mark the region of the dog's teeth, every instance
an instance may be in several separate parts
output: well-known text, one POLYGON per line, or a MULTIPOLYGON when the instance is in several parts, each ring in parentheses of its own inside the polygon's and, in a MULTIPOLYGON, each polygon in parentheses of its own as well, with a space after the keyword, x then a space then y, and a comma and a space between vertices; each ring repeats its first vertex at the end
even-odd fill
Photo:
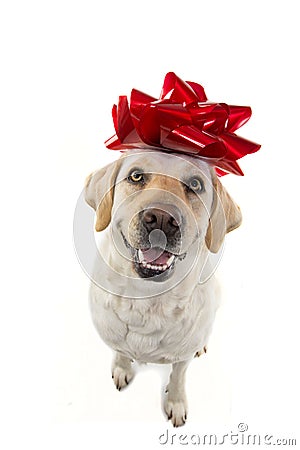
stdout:
POLYGON ((145 268, 150 269, 154 271, 158 271, 162 272, 169 268, 173 261, 175 257, 174 255, 171 257, 170 257, 167 263, 162 265, 162 264, 157 265, 149 263, 148 263, 144 260, 141 262, 140 263, 144 269, 145 268))
POLYGON ((171 255, 171 257, 169 258, 167 262, 167 266, 170 267, 170 266, 174 260, 175 259, 175 255, 171 255))
POLYGON ((143 262, 144 256, 143 257, 143 253, 139 248, 138 252, 138 256, 139 262, 143 262))

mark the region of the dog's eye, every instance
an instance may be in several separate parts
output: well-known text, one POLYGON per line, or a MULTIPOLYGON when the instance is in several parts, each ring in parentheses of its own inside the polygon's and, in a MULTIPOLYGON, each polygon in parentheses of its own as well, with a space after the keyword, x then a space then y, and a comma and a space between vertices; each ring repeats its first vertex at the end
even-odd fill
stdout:
POLYGON ((189 180, 188 187, 192 190, 196 192, 200 192, 204 190, 204 188, 203 184, 201 180, 197 178, 193 178, 189 180))
POLYGON ((142 172, 135 170, 128 176, 128 181, 132 182, 133 183, 140 183, 144 181, 144 177, 142 172))

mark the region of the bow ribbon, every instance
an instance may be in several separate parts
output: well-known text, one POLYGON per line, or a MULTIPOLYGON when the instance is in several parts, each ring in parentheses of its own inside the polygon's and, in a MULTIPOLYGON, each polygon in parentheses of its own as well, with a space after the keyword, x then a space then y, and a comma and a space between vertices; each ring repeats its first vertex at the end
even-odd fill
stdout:
POLYGON ((248 121, 251 115, 251 108, 247 106, 234 106, 223 103, 214 103, 208 101, 202 86, 193 82, 185 82, 171 72, 166 75, 160 97, 156 99, 140 91, 133 89, 131 95, 129 107, 127 96, 120 96, 118 104, 113 106, 112 114, 116 134, 105 142, 106 147, 113 150, 126 150, 132 148, 151 149, 155 148, 163 151, 178 152, 200 157, 215 167, 217 174, 221 176, 229 172, 239 175, 244 175, 236 160, 259 150, 260 145, 238 136, 234 132, 248 121))

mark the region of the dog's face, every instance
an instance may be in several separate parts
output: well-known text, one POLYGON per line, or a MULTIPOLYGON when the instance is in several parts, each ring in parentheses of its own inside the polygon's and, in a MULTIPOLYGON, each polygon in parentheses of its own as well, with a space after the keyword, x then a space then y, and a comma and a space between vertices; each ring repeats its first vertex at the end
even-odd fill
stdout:
POLYGON ((158 151, 132 150, 127 152, 120 159, 88 177, 86 189, 86 201, 97 211, 96 230, 101 232, 112 221, 113 230, 121 237, 126 248, 130 255, 134 270, 140 278, 149 278, 154 281, 164 281, 171 277, 179 261, 183 259, 193 246, 206 245, 210 251, 217 252, 227 232, 239 226, 241 219, 240 210, 227 193, 208 164, 196 158, 185 155, 169 154, 158 151))

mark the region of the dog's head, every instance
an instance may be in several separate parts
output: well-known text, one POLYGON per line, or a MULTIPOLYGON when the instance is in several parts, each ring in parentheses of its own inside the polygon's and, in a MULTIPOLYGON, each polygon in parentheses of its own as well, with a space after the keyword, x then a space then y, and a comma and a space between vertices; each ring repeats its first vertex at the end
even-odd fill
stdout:
POLYGON ((164 281, 171 276, 178 261, 182 260, 194 244, 206 245, 211 252, 215 253, 219 250, 226 233, 238 227, 241 222, 241 211, 220 182, 211 166, 199 159, 187 155, 169 154, 158 151, 132 150, 123 154, 120 159, 90 175, 86 182, 86 202, 96 210, 96 231, 102 231, 112 222, 113 228, 120 236, 131 258, 135 272, 142 278, 150 278, 155 281, 164 281))

